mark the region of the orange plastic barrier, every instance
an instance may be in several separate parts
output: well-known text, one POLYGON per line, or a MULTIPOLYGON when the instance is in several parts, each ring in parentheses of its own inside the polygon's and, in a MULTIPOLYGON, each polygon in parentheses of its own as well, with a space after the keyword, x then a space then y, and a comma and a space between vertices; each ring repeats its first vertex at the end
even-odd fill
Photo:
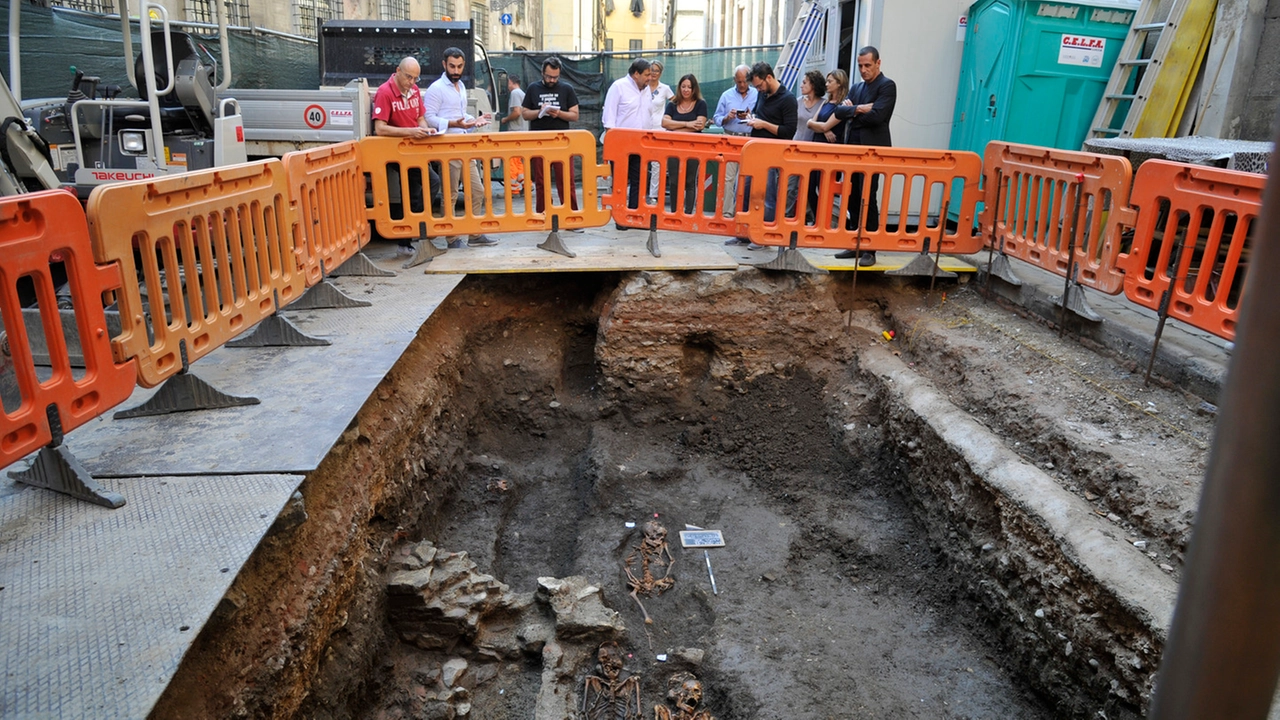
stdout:
POLYGON ((327 271, 336 268, 369 243, 370 235, 366 213, 364 192, 365 186, 360 157, 360 146, 355 140, 305 151, 288 153, 281 160, 287 172, 288 184, 299 215, 299 241, 295 249, 299 256, 299 263, 305 270, 308 287, 321 281, 321 262, 327 271))
POLYGON ((750 239, 761 245, 787 246, 794 231, 799 247, 921 252, 925 239, 936 239, 929 248, 948 253, 970 253, 981 248, 981 239, 972 232, 979 193, 981 158, 969 152, 823 144, 785 141, 752 140, 742 152, 742 173, 751 178, 749 211, 737 219, 748 221, 750 239), (853 207, 862 215, 874 184, 880 185, 879 221, 874 228, 861 216, 862 231, 849 227, 847 211, 853 207), (777 173, 775 217, 766 222, 765 199, 770 171, 777 173), (952 230, 929 213, 940 213, 945 203, 949 216, 957 218, 952 230), (816 192, 810 197, 810 187, 816 185, 816 192))
MULTIPOLYGON (((613 165, 613 184, 603 203, 611 207, 614 222, 625 227, 650 228, 650 218, 656 216, 658 229, 728 236, 746 236, 746 228, 738 223, 733 216, 724 217, 726 177, 730 165, 740 166, 742 150, 750 138, 730 135, 614 129, 607 132, 604 141, 603 159, 613 165), (639 161, 640 177, 636 209, 627 208, 628 162, 639 161), (658 163, 657 203, 648 202, 650 163, 658 163)), ((734 203, 739 203, 742 184, 738 183, 734 203)), ((739 204, 729 204, 730 209, 739 208, 739 204)))
POLYGON ((50 191, 0 199, 0 312, 13 365, 12 369, 0 367, 0 373, 13 371, 21 402, 11 412, 0 407, 0 468, 52 442, 53 436, 49 414, 55 407, 60 430, 63 434, 88 422, 129 397, 135 386, 136 369, 133 361, 113 362, 103 305, 103 295, 121 286, 118 266, 95 266, 82 208, 74 195, 61 191, 50 191), (73 297, 75 322, 86 368, 78 380, 73 373, 57 301, 53 268, 61 264, 73 297), (52 375, 43 381, 36 375, 31 342, 24 322, 19 293, 19 286, 34 293, 51 362, 52 375))
POLYGON ((1133 214, 1128 202, 1133 173, 1127 158, 1053 149, 991 141, 984 154, 984 211, 979 223, 983 231, 989 231, 997 205, 1000 215, 994 236, 987 239, 989 245, 997 248, 1003 235, 1005 253, 1064 277, 1068 274, 1072 223, 1079 222, 1075 251, 1076 281, 1108 294, 1118 294, 1124 286, 1123 272, 1117 265, 1123 227, 1132 225, 1133 214), (995 180, 998 169, 1002 178, 999 200, 995 180), (1080 213, 1076 221, 1075 206, 1077 194, 1080 198, 1080 213))
POLYGON ((608 211, 600 206, 598 180, 607 176, 608 167, 596 164, 596 138, 583 129, 562 132, 539 132, 438 135, 420 141, 376 136, 361 139, 361 161, 373 188, 373 205, 367 209, 367 218, 373 221, 380 236, 391 238, 419 237, 419 223, 426 223, 428 237, 503 232, 550 230, 553 216, 558 216, 561 229, 603 226, 609 219, 608 211), (500 197, 494 198, 487 170, 500 163, 505 171, 517 159, 523 163, 528 181, 537 169, 571 168, 574 176, 581 179, 582 195, 575 210, 570 202, 550 203, 544 213, 536 213, 532 182, 525 182, 522 192, 513 192, 511 183, 505 183, 500 197), (434 169, 445 188, 461 186, 460 197, 465 198, 465 212, 456 211, 446 191, 441 214, 433 210, 428 186, 429 169, 434 169), (472 195, 471 162, 479 162, 486 172, 481 173, 483 207, 477 207, 472 195), (422 206, 414 208, 414 185, 422 182, 422 206), (387 170, 399 181, 399 193, 391 194, 387 170), (516 210, 513 199, 523 196, 523 209, 516 210))
POLYGON ((1138 211, 1131 251, 1120 258, 1124 273, 1124 295, 1134 303, 1158 310, 1164 292, 1172 286, 1168 310, 1170 316, 1223 338, 1234 339, 1239 308, 1244 290, 1250 246, 1258 219, 1266 177, 1262 175, 1151 159, 1139 167, 1131 199, 1138 211))
POLYGON ((123 333, 111 342, 117 359, 138 358, 138 384, 151 388, 181 370, 180 345, 184 340, 189 363, 197 360, 276 311, 273 294, 278 292, 281 307, 297 298, 307 285, 295 251, 296 214, 291 205, 286 171, 280 161, 272 160, 184 174, 173 177, 95 187, 88 203, 88 220, 95 256, 99 263, 119 262, 124 283, 119 298, 123 333))

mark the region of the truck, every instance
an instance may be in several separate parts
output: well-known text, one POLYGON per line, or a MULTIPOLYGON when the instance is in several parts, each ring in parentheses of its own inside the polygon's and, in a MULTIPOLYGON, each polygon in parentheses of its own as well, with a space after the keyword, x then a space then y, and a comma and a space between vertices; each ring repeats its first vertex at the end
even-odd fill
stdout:
POLYGON ((423 85, 435 79, 440 70, 445 48, 458 47, 468 59, 462 82, 468 87, 469 111, 475 116, 497 109, 496 85, 485 48, 476 41, 473 21, 407 21, 333 20, 324 22, 319 31, 319 88, 312 90, 227 89, 226 96, 236 98, 244 118, 245 136, 249 157, 273 157, 292 151, 371 135, 371 94, 391 76, 402 58, 411 54, 421 62, 423 85))

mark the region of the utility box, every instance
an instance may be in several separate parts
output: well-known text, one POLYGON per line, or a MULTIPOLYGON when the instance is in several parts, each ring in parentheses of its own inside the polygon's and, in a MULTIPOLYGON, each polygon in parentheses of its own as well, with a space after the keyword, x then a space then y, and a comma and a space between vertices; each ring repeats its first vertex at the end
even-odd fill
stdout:
POLYGON ((979 0, 969 10, 950 148, 983 153, 988 142, 998 140, 1070 150, 1081 149, 1139 4, 1136 0, 1084 0, 1073 2, 1046 2, 1038 0, 979 0))

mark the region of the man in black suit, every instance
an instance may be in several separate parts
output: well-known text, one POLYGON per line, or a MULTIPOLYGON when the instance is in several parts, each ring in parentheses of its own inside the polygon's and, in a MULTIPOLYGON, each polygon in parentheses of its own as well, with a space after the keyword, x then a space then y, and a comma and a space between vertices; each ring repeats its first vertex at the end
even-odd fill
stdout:
MULTIPOLYGON (((875 47, 867 46, 859 50, 857 58, 858 69, 863 81, 852 89, 849 96, 850 105, 843 105, 835 110, 836 117, 848 121, 845 142, 852 145, 877 146, 888 147, 892 145, 889 124, 896 102, 896 84, 881 72, 879 51, 875 47)), ((853 200, 850 204, 846 229, 856 229, 861 218, 860 200, 863 187, 863 174, 856 174, 852 179, 853 200)), ((879 176, 872 175, 867 202, 867 230, 877 230, 879 226, 879 210, 876 196, 879 188, 879 176)), ((858 265, 866 266, 876 264, 875 252, 861 252, 858 265)), ((852 250, 838 252, 836 258, 852 258, 859 253, 852 250)))

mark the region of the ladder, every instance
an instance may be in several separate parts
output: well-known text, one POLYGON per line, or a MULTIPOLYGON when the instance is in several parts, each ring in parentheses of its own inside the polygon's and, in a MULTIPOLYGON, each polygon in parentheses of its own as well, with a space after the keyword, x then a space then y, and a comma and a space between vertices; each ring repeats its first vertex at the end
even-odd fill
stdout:
POLYGON ((798 80, 804 63, 815 38, 822 27, 827 13, 826 8, 815 0, 806 0, 802 6, 775 67, 775 76, 784 88, 793 89, 798 80))
POLYGON ((1216 0, 1175 0, 1165 20, 1158 19, 1159 0, 1142 0, 1113 69, 1089 133, 1089 138, 1134 137, 1165 137, 1175 130, 1184 109, 1197 71, 1211 36, 1216 0), (1142 55, 1153 35, 1158 37, 1149 58, 1142 55))

